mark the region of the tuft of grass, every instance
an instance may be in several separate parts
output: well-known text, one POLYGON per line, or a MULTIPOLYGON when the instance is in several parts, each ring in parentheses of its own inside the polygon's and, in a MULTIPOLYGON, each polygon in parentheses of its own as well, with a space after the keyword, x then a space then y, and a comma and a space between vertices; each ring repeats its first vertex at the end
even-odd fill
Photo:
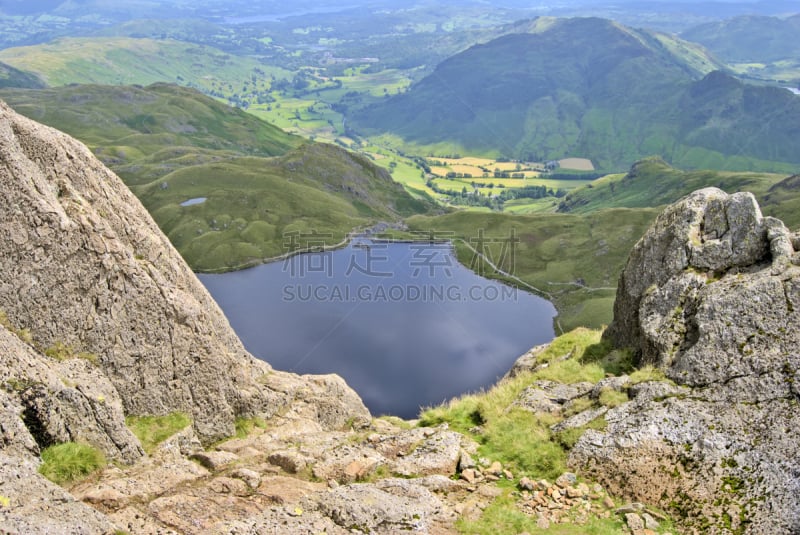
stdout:
POLYGON ((534 414, 521 408, 513 408, 501 417, 494 418, 485 425, 481 440, 480 453, 487 458, 500 461, 514 473, 524 473, 540 478, 555 479, 566 470, 566 452, 557 442, 553 441, 550 426, 558 421, 557 417, 543 414, 534 414))
POLYGON ((420 416, 419 426, 433 426, 447 422, 453 429, 471 436, 480 444, 480 455, 501 462, 515 473, 524 473, 530 476, 554 479, 566 470, 566 452, 562 444, 551 435, 550 426, 561 419, 557 416, 546 414, 536 414, 514 405, 523 390, 540 378, 568 383, 583 381, 596 382, 605 377, 604 369, 595 363, 583 363, 581 358, 587 347, 599 342, 600 332, 583 329, 577 329, 554 340, 550 348, 544 351, 539 357, 541 362, 550 362, 549 366, 535 373, 522 373, 512 378, 503 380, 487 391, 463 396, 424 410, 420 416), (556 360, 564 355, 571 355, 567 360, 556 360))
POLYGON ((538 362, 542 363, 549 362, 560 358, 566 355, 579 356, 585 360, 596 360, 592 357, 597 353, 610 350, 601 340, 602 330, 582 328, 577 328, 554 339, 547 348, 538 357, 538 362))
POLYGON ((650 365, 648 365, 635 371, 630 374, 630 384, 637 384, 650 381, 669 381, 662 370, 650 365))
POLYGON ((605 377, 605 370, 599 365, 594 363, 584 364, 575 359, 571 359, 563 361, 557 362, 535 373, 536 378, 564 383, 568 384, 586 381, 596 383, 605 377))
POLYGON ((408 421, 396 416, 388 415, 383 415, 377 418, 383 420, 401 429, 407 430, 412 428, 412 425, 408 421))
POLYGON ((456 522, 456 527, 460 533, 474 535, 514 535, 525 532, 533 535, 543 533, 561 535, 616 535, 622 532, 623 528, 622 520, 612 517, 608 519, 592 518, 584 525, 568 523, 562 524, 555 524, 545 530, 538 527, 536 517, 525 514, 517 508, 513 498, 510 494, 506 493, 493 501, 484 511, 480 519, 473 521, 461 518, 456 522))
POLYGON ((595 406, 594 401, 587 396, 576 399, 570 402, 565 409, 563 413, 565 417, 569 417, 578 414, 595 406))
POLYGON ((614 408, 630 400, 626 392, 621 392, 608 388, 604 388, 601 392, 599 398, 601 404, 609 408, 614 408))
POLYGON ((65 344, 59 341, 44 350, 45 355, 59 361, 61 361, 78 358, 86 360, 97 366, 99 358, 94 353, 77 351, 71 346, 65 344))
POLYGON ((107 463, 104 454, 95 448, 86 444, 68 442, 50 446, 41 452, 42 463, 39 468, 39 473, 55 483, 62 485, 87 476, 105 467, 107 463))
POLYGON ((145 452, 149 454, 154 451, 157 445, 184 428, 191 424, 191 420, 189 416, 180 412, 174 412, 170 414, 161 416, 128 416, 125 423, 140 441, 145 452))
POLYGON ((8 317, 6 312, 0 309, 0 324, 8 330, 13 333, 24 342, 28 344, 33 344, 33 339, 32 334, 30 330, 26 328, 18 328, 12 323, 8 317))
POLYGON ((246 417, 237 417, 234 422, 235 428, 235 438, 245 438, 251 434, 255 428, 264 429, 267 427, 266 421, 262 418, 258 417, 244 418, 246 417))

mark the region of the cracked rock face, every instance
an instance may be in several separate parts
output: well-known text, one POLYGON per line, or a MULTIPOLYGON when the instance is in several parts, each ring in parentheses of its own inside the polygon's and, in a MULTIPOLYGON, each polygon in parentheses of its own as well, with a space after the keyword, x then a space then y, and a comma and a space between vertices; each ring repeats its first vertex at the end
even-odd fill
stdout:
MULTIPOLYGON (((295 403, 298 393, 281 389, 268 365, 249 356, 214 301, 133 194, 79 142, 59 132, 22 117, 0 101, 0 307, 17 327, 29 328, 36 346, 44 349, 59 343, 97 356, 99 367, 117 390, 126 414, 163 414, 179 410, 191 415, 199 438, 208 443, 233 434, 236 415, 269 417, 295 403)), ((316 399, 309 400, 324 427, 342 426, 349 418, 369 415, 361 402, 343 382, 299 380, 316 399)))
POLYGON ((634 400, 606 413, 607 431, 588 431, 571 452, 571 463, 600 478, 615 491, 640 500, 657 502, 686 521, 687 527, 698 532, 723 533, 738 529, 746 533, 800 533, 800 462, 795 454, 800 441, 800 290, 800 257, 795 236, 778 220, 763 216, 753 196, 747 193, 727 194, 713 187, 695 192, 665 210, 634 248, 619 283, 614 320, 603 336, 617 347, 633 349, 639 364, 660 367, 681 389, 656 396, 634 394, 634 400))
POLYGON ((714 187, 694 193, 666 209, 634 248, 620 280, 615 307, 614 320, 604 335, 618 347, 633 348, 640 364, 653 364, 664 369, 671 379, 693 386, 727 383, 738 378, 769 376, 800 368, 797 349, 800 338, 800 254, 794 250, 792 235, 782 222, 762 215, 754 197, 748 193, 727 194, 714 187))

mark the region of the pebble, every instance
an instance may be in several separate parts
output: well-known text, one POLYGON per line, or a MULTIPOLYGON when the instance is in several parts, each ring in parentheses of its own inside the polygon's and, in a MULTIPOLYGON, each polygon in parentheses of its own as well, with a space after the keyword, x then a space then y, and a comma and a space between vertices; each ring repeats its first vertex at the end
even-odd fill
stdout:
POLYGON ((626 513, 625 516, 626 523, 631 530, 635 532, 637 531, 644 530, 645 526, 643 521, 641 517, 635 513, 626 513))
POLYGON ((555 480, 556 485, 564 489, 577 483, 577 476, 573 473, 569 472, 565 472, 555 480))
POLYGON ((476 481, 476 473, 474 469, 468 468, 461 472, 460 478, 466 481, 467 483, 472 484, 476 481))

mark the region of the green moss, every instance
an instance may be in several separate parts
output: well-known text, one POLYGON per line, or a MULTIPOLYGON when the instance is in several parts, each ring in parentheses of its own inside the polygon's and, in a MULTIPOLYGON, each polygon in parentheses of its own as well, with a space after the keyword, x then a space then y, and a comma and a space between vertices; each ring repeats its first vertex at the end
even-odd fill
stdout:
POLYGON ((56 343, 44 350, 45 355, 59 361, 78 358, 86 360, 96 365, 99 359, 95 354, 87 352, 76 351, 73 347, 57 341, 56 343))
POLYGON ((148 454, 155 450, 156 446, 179 431, 191 424, 191 420, 189 416, 180 412, 174 412, 170 414, 161 416, 128 416, 126 419, 126 424, 140 441, 144 449, 148 454))
POLYGON ((52 481, 61 485, 77 480, 105 467, 106 459, 102 452, 91 446, 84 444, 72 442, 68 442, 48 447, 41 452, 42 463, 39 468, 40 473, 52 481))
POLYGON ((32 334, 30 330, 26 328, 19 328, 12 324, 5 311, 0 310, 0 325, 1 325, 14 334, 24 342, 28 344, 32 344, 33 342, 32 334))

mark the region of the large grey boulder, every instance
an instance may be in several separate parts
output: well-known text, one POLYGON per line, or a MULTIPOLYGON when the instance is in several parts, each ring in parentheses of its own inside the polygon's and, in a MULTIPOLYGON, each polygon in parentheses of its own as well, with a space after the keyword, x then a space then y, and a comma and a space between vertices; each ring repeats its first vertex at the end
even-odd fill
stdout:
POLYGON ((178 410, 191 414, 197 434, 206 444, 233 434, 235 416, 272 416, 291 407, 301 389, 312 393, 301 398, 316 397, 322 426, 338 426, 353 417, 368 417, 368 412, 348 387, 331 380, 288 392, 272 387, 271 367, 248 354, 214 301, 133 194, 79 142, 59 132, 22 117, 0 102, 0 236, 0 305, 17 326, 30 329, 35 345, 43 349, 60 343, 98 356, 99 367, 118 391, 126 414, 163 414, 178 410), (340 405, 337 394, 349 399, 340 405))
POLYGON ((720 383, 746 376, 765 376, 797 368, 797 346, 800 334, 795 327, 800 323, 800 283, 797 266, 800 258, 793 248, 792 235, 782 222, 762 215, 754 197, 748 193, 727 194, 715 188, 708 188, 694 193, 666 209, 636 245, 620 278, 613 321, 603 336, 616 346, 632 348, 641 364, 653 364, 663 368, 673 380, 696 386, 720 383))
POLYGON ((800 415, 796 409, 800 396, 800 262, 794 235, 778 220, 764 216, 750 193, 727 194, 713 187, 695 192, 665 210, 634 248, 619 282, 614 320, 603 336, 616 347, 632 349, 639 364, 651 364, 662 369, 680 388, 637 389, 634 400, 606 413, 607 431, 587 431, 570 454, 571 463, 603 481, 614 492, 667 507, 695 531, 726 534, 731 529, 749 533, 800 533, 800 461, 795 454, 800 443, 800 415), (646 395, 649 390, 663 391, 663 395, 646 395))

